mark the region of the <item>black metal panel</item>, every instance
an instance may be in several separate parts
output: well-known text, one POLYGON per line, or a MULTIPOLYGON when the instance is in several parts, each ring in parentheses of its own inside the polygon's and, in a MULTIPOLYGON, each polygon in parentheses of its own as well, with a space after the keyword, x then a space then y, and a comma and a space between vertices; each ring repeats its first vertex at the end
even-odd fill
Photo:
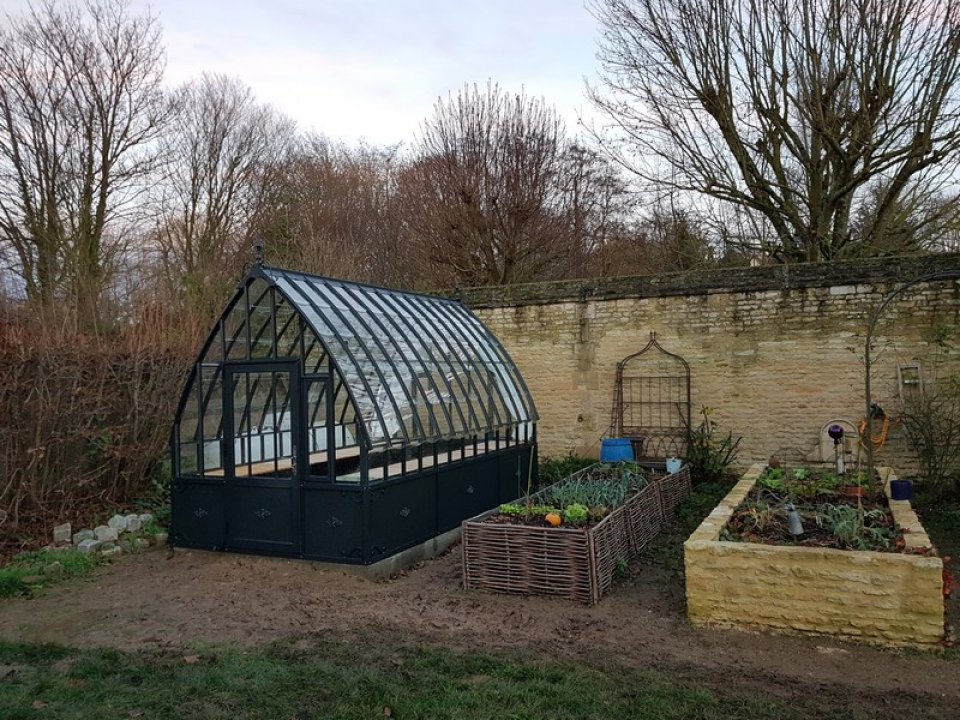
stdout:
POLYGON ((249 481, 235 480, 229 486, 229 517, 227 525, 226 550, 253 550, 286 555, 300 554, 299 533, 299 517, 297 499, 298 488, 289 486, 272 486, 253 478, 249 481))
POLYGON ((299 480, 303 466, 302 412, 303 406, 300 395, 299 368, 294 360, 266 360, 253 363, 225 363, 224 400, 223 404, 226 482, 224 498, 226 549, 285 555, 300 555, 300 541, 299 480), (245 459, 236 457, 235 441, 253 441, 267 423, 271 426, 282 427, 276 404, 277 379, 285 376, 288 384, 280 414, 289 416, 291 443, 296 450, 284 460, 277 444, 277 435, 272 433, 273 447, 261 445, 258 459, 253 459, 253 447, 248 447, 245 459), (269 387, 269 396, 257 396, 257 387, 264 375, 271 379, 261 390, 269 387), (236 390, 240 391, 240 405, 236 405, 236 390), (235 428, 238 411, 242 422, 235 428), (281 467, 281 460, 290 467, 281 467))
POLYGON ((517 450, 504 452, 497 456, 499 480, 499 496, 502 502, 509 502, 525 494, 527 486, 527 480, 529 453, 524 453, 518 448, 517 450))
POLYGON ((498 457, 492 456, 479 458, 468 462, 448 465, 438 467, 437 476, 438 534, 456 527, 465 519, 495 507, 500 503, 500 490, 498 472, 498 457))
POLYGON ((338 562, 362 562, 362 539, 363 517, 362 494, 358 488, 344 489, 317 484, 302 488, 303 522, 303 555, 308 558, 338 562))
POLYGON ((436 535, 436 505, 435 489, 436 471, 414 474, 392 484, 372 489, 369 511, 370 552, 366 562, 374 562, 398 551, 429 539, 436 535))
POLYGON ((224 541, 223 484, 190 483, 179 481, 174 482, 171 494, 171 526, 170 543, 175 546, 208 549, 223 549, 224 541))

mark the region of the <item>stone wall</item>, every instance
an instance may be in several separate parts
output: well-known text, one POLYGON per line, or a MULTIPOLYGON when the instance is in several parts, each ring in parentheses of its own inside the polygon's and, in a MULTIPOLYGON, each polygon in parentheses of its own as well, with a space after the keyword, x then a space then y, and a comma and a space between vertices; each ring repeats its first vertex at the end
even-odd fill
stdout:
MULTIPOLYGON (((460 290, 450 293, 470 306, 497 335, 518 364, 532 392, 541 417, 539 433, 543 453, 597 456, 601 438, 610 428, 616 363, 643 348, 653 330, 666 350, 683 356, 691 366, 693 418, 701 406, 711 407, 720 428, 743 435, 741 466, 776 453, 789 460, 804 457, 816 447, 822 423, 841 417, 857 424, 864 415, 862 355, 868 316, 885 295, 905 281, 935 272, 960 272, 960 254, 920 258, 714 270, 652 277, 601 279, 460 290)), ((923 283, 910 290, 883 316, 874 350, 873 399, 895 417, 898 403, 897 364, 921 361, 929 380, 931 349, 923 333, 939 323, 956 327, 960 318, 960 282, 943 280, 923 283)), ((878 451, 878 461, 903 468, 911 465, 895 421, 886 445, 878 451)))
MULTIPOLYGON (((757 462, 684 544, 687 609, 691 623, 787 632, 845 636, 885 644, 936 644, 944 637, 943 560, 934 556, 888 552, 848 551, 813 547, 779 546, 719 541, 720 531, 754 485, 765 465, 757 462)), ((896 523, 909 532, 914 552, 931 548, 929 540, 906 503, 897 503, 894 513, 896 523), (906 526, 900 524, 909 515, 906 526)), ((878 468, 886 481, 894 478, 889 468, 878 468)))

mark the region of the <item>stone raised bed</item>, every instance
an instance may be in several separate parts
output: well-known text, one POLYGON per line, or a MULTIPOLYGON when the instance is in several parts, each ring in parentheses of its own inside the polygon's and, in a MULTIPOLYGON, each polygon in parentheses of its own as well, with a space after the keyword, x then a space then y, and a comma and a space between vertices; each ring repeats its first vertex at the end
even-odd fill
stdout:
MULTIPOLYGON (((694 625, 710 625, 802 634, 835 635, 889 645, 936 644, 944 635, 943 564, 939 557, 921 554, 933 548, 908 501, 889 501, 895 523, 904 531, 907 552, 874 552, 719 541, 721 531, 761 475, 765 465, 755 463, 684 544, 688 617, 694 625)), ((889 494, 889 482, 897 478, 890 468, 877 468, 889 494)))
POLYGON ((620 561, 632 558, 659 533, 664 517, 661 495, 671 502, 690 494, 689 468, 685 466, 678 472, 653 481, 594 525, 581 528, 565 527, 548 527, 484 522, 500 510, 494 510, 467 520, 462 524, 464 588, 515 594, 557 595, 588 604, 596 603, 610 587, 620 561))

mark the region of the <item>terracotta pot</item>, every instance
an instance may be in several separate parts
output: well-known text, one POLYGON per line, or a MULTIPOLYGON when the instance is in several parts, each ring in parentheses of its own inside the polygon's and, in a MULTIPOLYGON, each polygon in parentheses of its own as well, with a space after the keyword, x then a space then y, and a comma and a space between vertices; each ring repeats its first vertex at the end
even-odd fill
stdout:
POLYGON ((856 485, 852 486, 842 486, 840 489, 841 494, 846 497, 857 498, 865 497, 866 493, 866 489, 861 486, 856 485))

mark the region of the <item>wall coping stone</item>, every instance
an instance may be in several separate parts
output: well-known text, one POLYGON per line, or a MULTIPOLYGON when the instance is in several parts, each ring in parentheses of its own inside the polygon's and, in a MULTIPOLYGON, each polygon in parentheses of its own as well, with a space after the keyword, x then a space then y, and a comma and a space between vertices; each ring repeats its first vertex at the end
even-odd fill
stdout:
POLYGON ((828 263, 804 263, 746 267, 704 269, 657 275, 580 279, 495 286, 460 288, 436 292, 440 296, 458 300, 474 309, 619 299, 721 294, 831 287, 853 288, 857 285, 903 282, 938 272, 960 271, 960 253, 863 259, 828 263))

